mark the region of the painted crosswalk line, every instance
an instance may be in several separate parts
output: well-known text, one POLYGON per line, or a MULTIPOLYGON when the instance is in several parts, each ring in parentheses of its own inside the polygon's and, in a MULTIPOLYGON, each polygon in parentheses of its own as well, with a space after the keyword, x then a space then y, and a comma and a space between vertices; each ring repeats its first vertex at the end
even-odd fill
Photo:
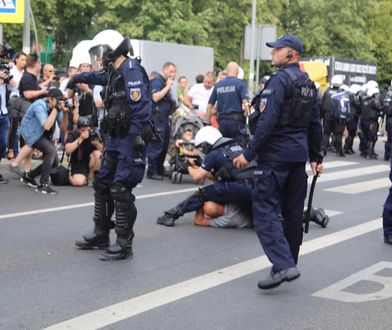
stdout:
POLYGON ((341 193, 346 194, 357 194, 372 191, 372 190, 389 188, 391 187, 391 183, 388 177, 385 177, 385 178, 363 181, 356 183, 338 186, 325 189, 325 191, 341 193))

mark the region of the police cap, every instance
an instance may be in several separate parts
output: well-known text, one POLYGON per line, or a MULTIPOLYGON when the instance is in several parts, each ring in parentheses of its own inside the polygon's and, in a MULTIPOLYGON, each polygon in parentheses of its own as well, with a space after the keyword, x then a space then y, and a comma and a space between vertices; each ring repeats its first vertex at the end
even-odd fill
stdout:
POLYGON ((266 43, 267 47, 274 48, 279 48, 288 47, 295 50, 299 53, 302 54, 304 50, 303 47, 302 41, 295 35, 289 34, 285 34, 280 37, 274 42, 268 42, 266 43))

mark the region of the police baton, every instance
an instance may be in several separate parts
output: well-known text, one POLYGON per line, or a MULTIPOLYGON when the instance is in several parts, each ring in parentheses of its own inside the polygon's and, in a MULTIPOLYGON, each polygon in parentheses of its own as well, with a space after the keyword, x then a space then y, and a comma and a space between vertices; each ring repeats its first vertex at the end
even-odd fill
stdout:
MULTIPOLYGON (((309 229, 310 215, 311 213, 313 196, 317 179, 319 175, 319 172, 317 172, 316 175, 313 176, 312 182, 309 194, 307 208, 305 222, 305 227, 304 232, 307 233, 308 233, 309 229)), ((317 165, 321 164, 323 160, 323 156, 320 154, 319 153, 317 161, 317 165)))

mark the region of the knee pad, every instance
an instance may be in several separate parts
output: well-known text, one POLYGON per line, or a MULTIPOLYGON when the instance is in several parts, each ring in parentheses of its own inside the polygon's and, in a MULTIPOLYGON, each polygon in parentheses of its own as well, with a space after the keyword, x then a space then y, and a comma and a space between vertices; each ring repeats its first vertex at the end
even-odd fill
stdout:
POLYGON ((129 189, 123 184, 118 182, 114 182, 110 187, 110 193, 115 202, 124 203, 133 203, 135 199, 135 198, 130 189, 129 189))
POLYGON ((96 176, 93 183, 93 187, 96 193, 104 195, 105 194, 110 194, 109 185, 105 184, 102 180, 97 177, 96 176))

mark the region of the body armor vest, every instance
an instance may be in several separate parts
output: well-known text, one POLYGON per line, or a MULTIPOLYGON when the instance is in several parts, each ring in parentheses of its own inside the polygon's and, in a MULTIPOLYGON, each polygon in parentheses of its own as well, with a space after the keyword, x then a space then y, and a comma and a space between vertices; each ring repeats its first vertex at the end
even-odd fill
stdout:
POLYGON ((288 74, 292 81, 293 87, 288 93, 289 97, 285 100, 281 114, 278 122, 278 126, 286 126, 300 128, 308 128, 312 117, 312 110, 314 105, 316 94, 316 89, 314 84, 306 74, 302 77, 297 77, 291 69, 287 68, 282 70, 287 74, 288 74))

